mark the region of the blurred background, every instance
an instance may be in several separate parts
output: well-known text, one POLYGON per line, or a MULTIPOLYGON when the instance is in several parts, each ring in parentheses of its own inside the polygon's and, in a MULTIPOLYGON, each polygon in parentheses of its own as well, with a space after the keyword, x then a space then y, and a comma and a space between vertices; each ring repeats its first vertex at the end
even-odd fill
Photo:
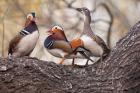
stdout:
MULTIPOLYGON (((32 57, 36 57, 42 60, 53 61, 57 63, 59 59, 49 54, 43 46, 44 39, 45 39, 47 35, 46 35, 45 31, 54 25, 60 25, 64 28, 66 36, 67 36, 68 40, 71 40, 79 37, 82 31, 83 27, 83 16, 79 12, 74 9, 77 7, 86 7, 90 9, 92 18, 92 23, 91 25, 94 32, 102 38, 103 38, 107 45, 108 44, 112 49, 116 44, 116 42, 124 36, 135 23, 139 21, 140 17, 140 0, 0 0, 0 57, 7 57, 7 52, 9 41, 23 28, 25 21, 26 15, 32 11, 36 12, 37 16, 38 22, 37 22, 40 34, 40 37, 36 46, 34 50, 31 55, 32 57)), ((77 65, 79 61, 81 63, 78 64, 85 64, 85 60, 80 61, 77 58, 77 65)), ((70 64, 71 60, 66 60, 65 64, 70 64)))

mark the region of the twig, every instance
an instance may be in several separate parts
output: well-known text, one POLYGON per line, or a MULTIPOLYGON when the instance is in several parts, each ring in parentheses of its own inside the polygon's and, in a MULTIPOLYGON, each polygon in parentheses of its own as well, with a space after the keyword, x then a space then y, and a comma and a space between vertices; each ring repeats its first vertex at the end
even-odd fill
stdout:
POLYGON ((3 20, 3 28, 2 41, 2 57, 4 57, 4 46, 5 48, 4 44, 5 34, 5 21, 4 23, 5 19, 5 18, 8 12, 9 8, 9 5, 8 7, 4 13, 2 20, 3 20))
POLYGON ((80 22, 82 19, 81 17, 77 15, 78 16, 78 20, 75 24, 68 28, 65 29, 74 29, 79 26, 80 22))
POLYGON ((109 4, 111 8, 110 9, 111 11, 114 15, 115 16, 119 18, 120 20, 120 21, 124 27, 128 30, 129 30, 131 26, 129 21, 127 17, 125 16, 127 15, 123 15, 125 14, 121 12, 119 8, 118 10, 118 6, 117 8, 115 4, 114 6, 114 3, 110 0, 108 0, 107 4, 108 2, 108 6, 109 4))
POLYGON ((99 4, 101 5, 106 9, 109 14, 110 18, 109 26, 107 36, 107 44, 110 48, 110 41, 111 33, 111 29, 113 22, 113 15, 110 10, 108 6, 104 3, 99 4))
POLYGON ((102 19, 96 19, 98 20, 93 20, 90 22, 95 23, 102 21, 103 22, 110 23, 110 21, 102 19))
MULTIPOLYGON (((110 17, 110 21, 102 19, 93 20, 92 22, 95 23, 100 21, 105 22, 109 24, 109 26, 107 34, 107 44, 110 48, 110 41, 111 33, 111 29, 113 22, 113 15, 110 10, 108 6, 104 3, 100 3, 96 8, 100 6, 103 6, 106 10, 108 13, 110 17)), ((95 9, 91 12, 95 12, 97 10, 95 9)))
POLYGON ((17 0, 13 0, 13 2, 17 8, 17 10, 18 8, 20 12, 25 16, 26 16, 26 14, 22 8, 20 6, 18 1, 17 0))
POLYGON ((76 7, 73 7, 72 4, 77 1, 75 0, 70 1, 72 2, 68 2, 65 0, 62 1, 68 6, 66 7, 76 10, 76 7))

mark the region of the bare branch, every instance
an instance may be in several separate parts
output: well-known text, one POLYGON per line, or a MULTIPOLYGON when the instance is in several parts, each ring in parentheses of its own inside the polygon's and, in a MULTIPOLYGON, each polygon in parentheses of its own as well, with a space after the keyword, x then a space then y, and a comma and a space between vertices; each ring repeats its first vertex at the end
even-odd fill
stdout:
POLYGON ((112 7, 110 9, 114 16, 115 16, 119 17, 121 22, 125 27, 125 28, 130 29, 131 26, 128 19, 120 10, 121 9, 119 9, 115 6, 111 0, 108 0, 108 4, 112 7))
POLYGON ((79 26, 80 23, 82 19, 81 17, 77 15, 78 17, 77 16, 78 20, 75 24, 70 27, 66 28, 67 29, 74 29, 79 26))
POLYGON ((5 18, 9 10, 9 6, 10 8, 9 4, 8 7, 4 13, 2 20, 3 22, 3 28, 2 41, 2 57, 4 57, 4 46, 5 48, 4 44, 5 34, 5 18))
POLYGON ((13 0, 13 2, 19 11, 25 16, 26 16, 26 13, 25 12, 21 7, 18 1, 19 0, 13 0))
MULTIPOLYGON (((113 22, 113 15, 110 10, 108 6, 104 3, 100 3, 99 6, 103 6, 107 11, 110 17, 110 22, 106 22, 110 24, 109 25, 107 36, 107 44, 110 48, 110 41, 111 33, 111 29, 113 22)), ((102 19, 102 21, 103 21, 103 20, 102 19)), ((105 21, 105 20, 104 19, 104 21, 105 21)))
POLYGON ((96 19, 98 20, 93 20, 90 22, 94 23, 101 22, 101 21, 109 24, 110 22, 110 21, 102 19, 96 19))
POLYGON ((67 6, 69 8, 76 10, 76 7, 73 7, 72 4, 77 1, 75 0, 70 1, 72 2, 67 2, 67 0, 63 0, 63 1, 67 6))

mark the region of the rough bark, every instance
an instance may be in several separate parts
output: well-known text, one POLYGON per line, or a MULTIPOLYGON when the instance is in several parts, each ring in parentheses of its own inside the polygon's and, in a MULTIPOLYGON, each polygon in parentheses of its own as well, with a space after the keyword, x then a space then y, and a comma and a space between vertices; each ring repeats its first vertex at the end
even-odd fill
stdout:
POLYGON ((139 22, 134 26, 133 26, 126 36, 120 40, 112 50, 109 56, 104 60, 95 64, 85 67, 74 67, 68 66, 58 65, 52 62, 49 63, 44 61, 39 60, 35 58, 31 58, 27 57, 19 58, 12 59, 12 61, 2 58, 0 60, 0 93, 140 93, 140 22, 139 22))

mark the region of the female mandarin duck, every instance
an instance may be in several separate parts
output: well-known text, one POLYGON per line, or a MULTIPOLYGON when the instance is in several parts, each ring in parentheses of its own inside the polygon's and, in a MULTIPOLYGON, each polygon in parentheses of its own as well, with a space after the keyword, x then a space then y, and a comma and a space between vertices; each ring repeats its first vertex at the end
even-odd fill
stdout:
POLYGON ((9 46, 8 53, 9 57, 11 56, 16 57, 29 56, 30 52, 31 53, 35 46, 39 37, 39 33, 38 28, 35 21, 36 19, 35 14, 33 11, 31 14, 30 12, 27 16, 27 18, 25 24, 24 29, 20 31, 21 32, 17 35, 10 41, 9 46))
MULTIPOLYGON (((102 40, 99 36, 95 35, 91 28, 90 24, 91 22, 91 18, 89 9, 88 9, 84 7, 82 8, 77 8, 77 10, 84 14, 84 26, 83 31, 81 35, 80 39, 83 43, 83 47, 91 52, 89 53, 91 54, 87 54, 90 56, 101 57, 101 61, 102 59, 103 58, 109 54, 110 50, 103 40, 103 38, 102 40)), ((88 65, 88 60, 87 63, 88 65)))
MULTIPOLYGON (((56 57, 62 58, 62 61, 61 59, 60 64, 64 64, 63 63, 66 58, 72 59, 73 58, 86 58, 92 61, 92 60, 87 57, 88 56, 82 55, 76 55, 75 56, 74 51, 77 52, 82 52, 81 50, 79 51, 75 51, 75 48, 76 50, 81 44, 81 42, 77 40, 76 41, 74 40, 70 43, 67 39, 64 32, 63 28, 59 26, 55 26, 53 27, 48 31, 46 31, 50 34, 49 35, 45 40, 44 45, 46 49, 47 49, 49 53, 56 57), (77 46, 78 44, 78 47, 77 46)), ((84 48, 83 50, 85 51, 84 48)))

